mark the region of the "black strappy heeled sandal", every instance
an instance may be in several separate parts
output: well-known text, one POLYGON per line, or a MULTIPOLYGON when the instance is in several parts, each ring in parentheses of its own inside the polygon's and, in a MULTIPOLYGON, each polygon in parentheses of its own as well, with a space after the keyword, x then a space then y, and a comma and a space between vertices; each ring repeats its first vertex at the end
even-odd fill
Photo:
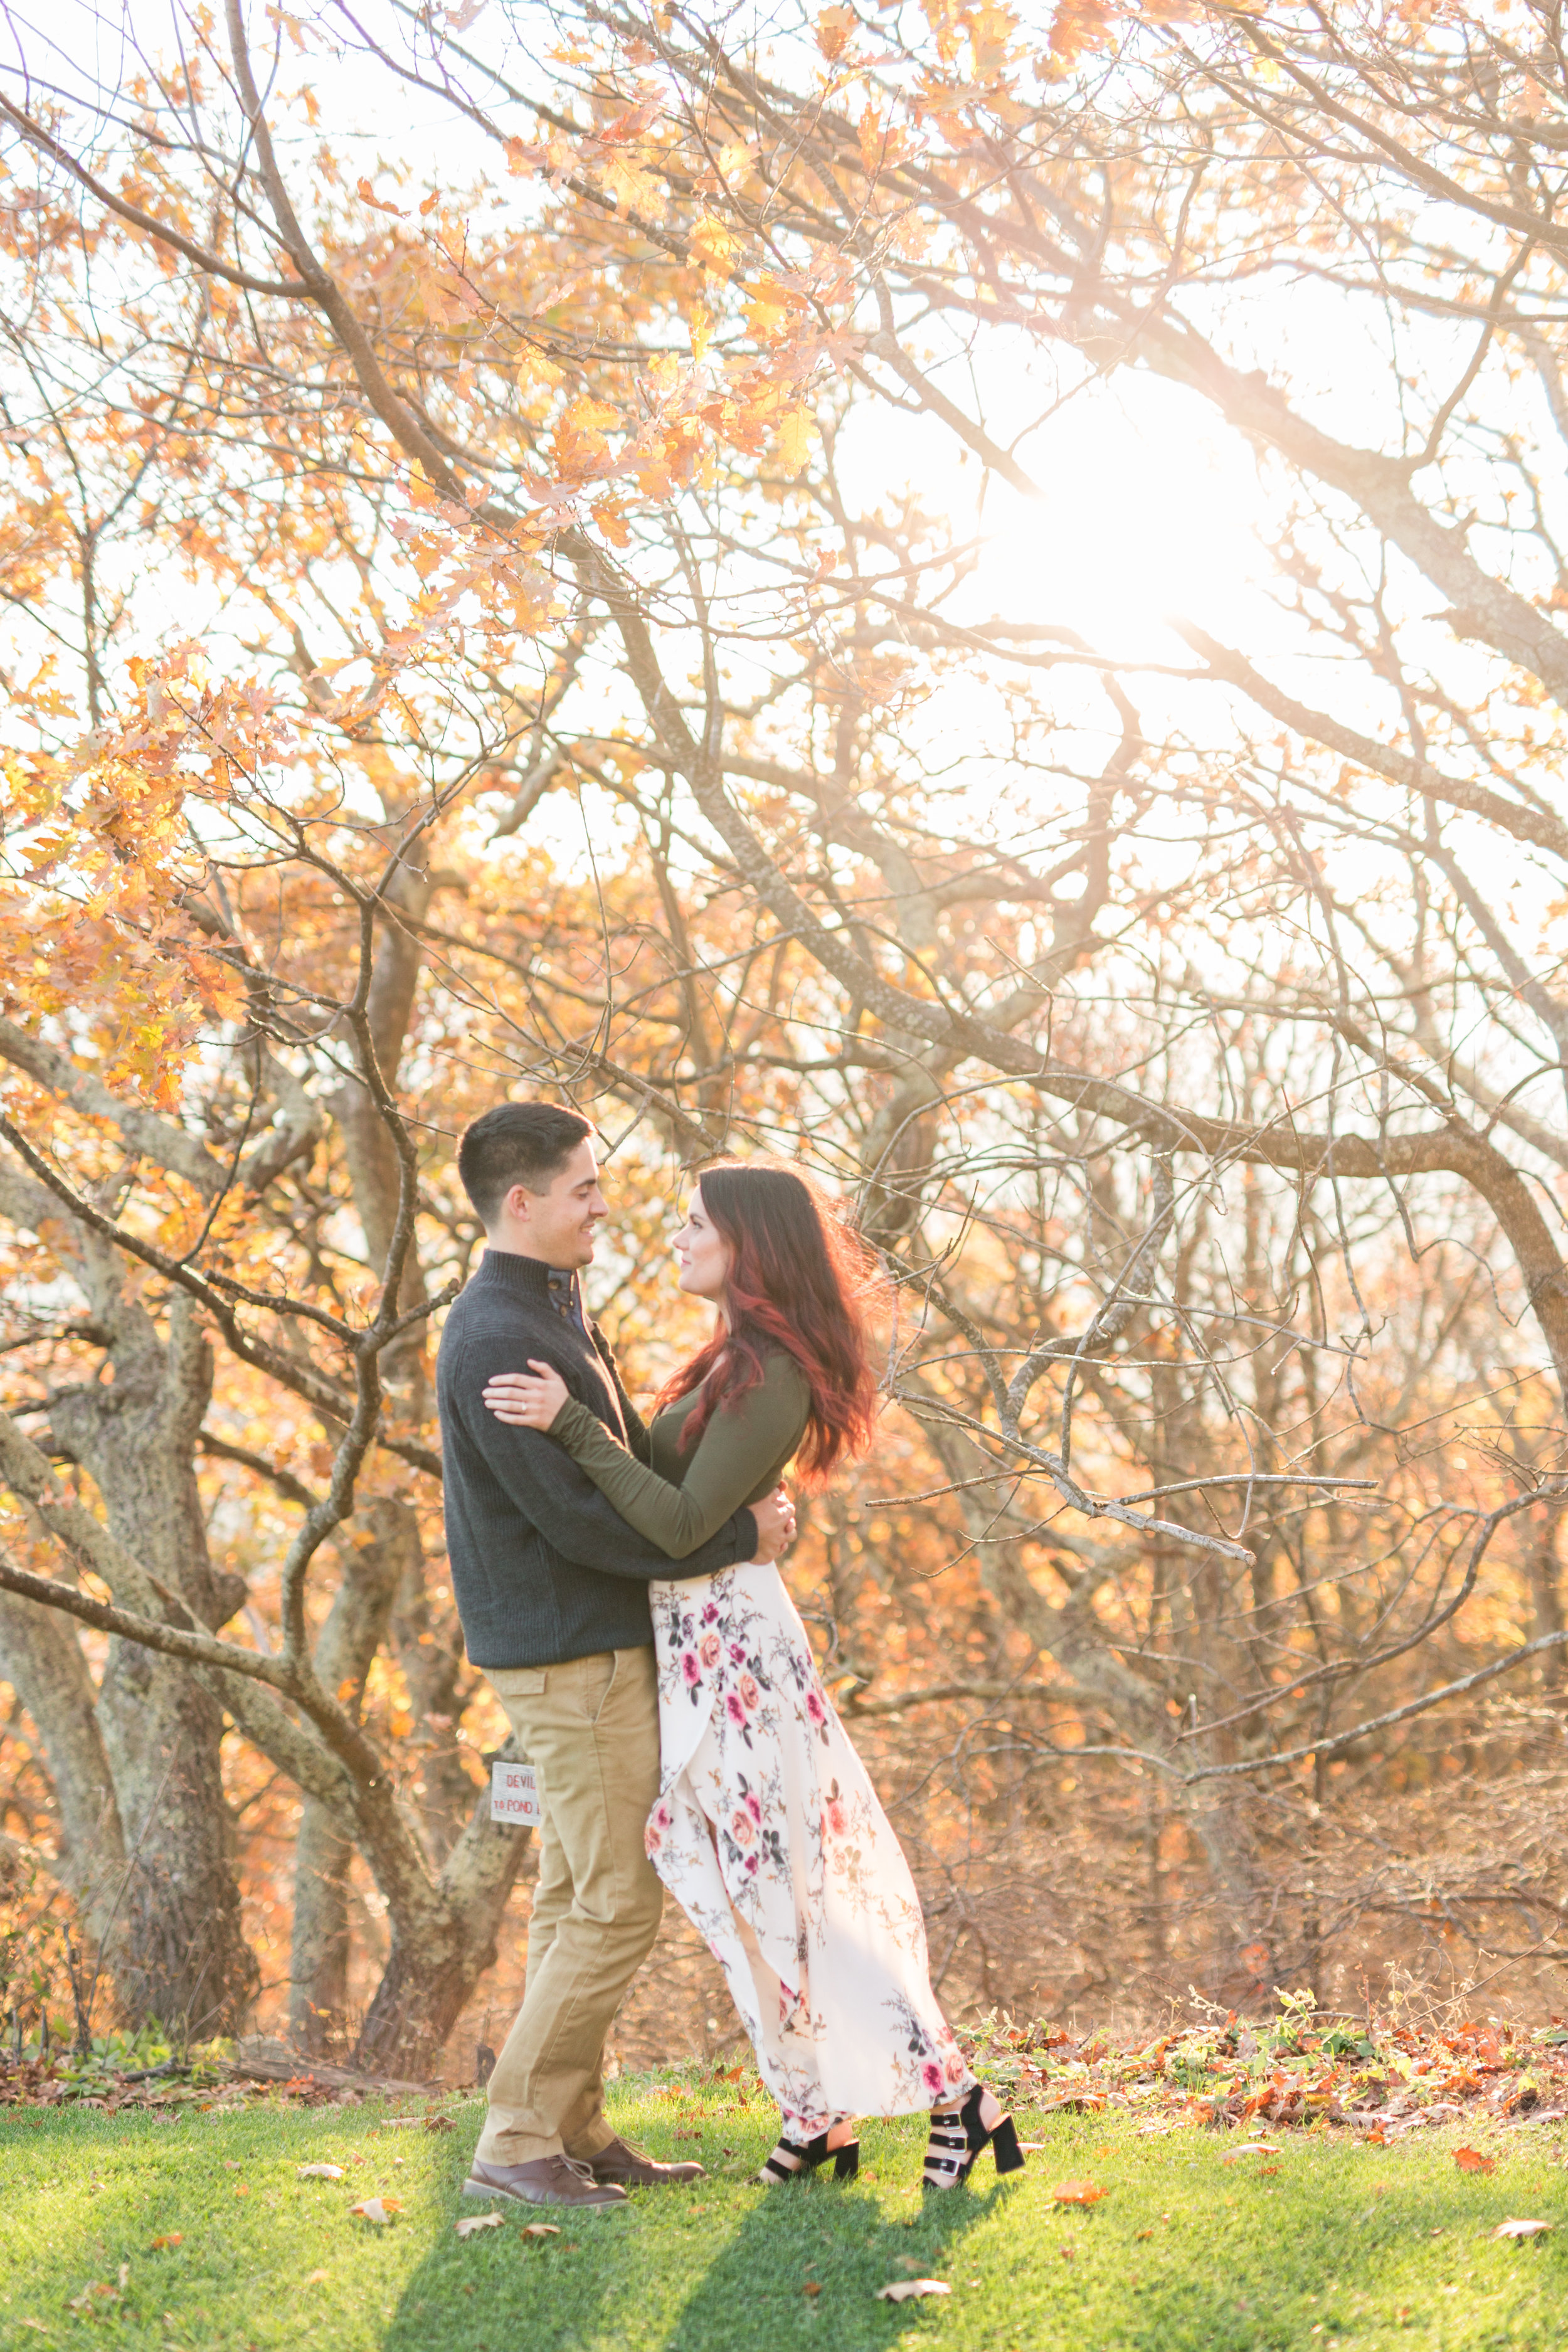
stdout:
POLYGON ((922 2185, 931 2189, 950 2189, 965 2182, 980 2152, 991 2145, 998 2176, 1024 2169, 1025 2160, 1013 2121, 985 2085, 975 2083, 959 2109, 932 2111, 922 2185))
POLYGON ((826 2130, 808 2143, 795 2143, 783 2135, 755 2178, 759 2182, 770 2186, 812 2174, 831 2157, 834 2161, 834 2179, 839 2181, 852 2180, 858 2174, 859 2148, 858 2139, 851 2140, 836 2148, 828 2147, 829 2133, 826 2130))

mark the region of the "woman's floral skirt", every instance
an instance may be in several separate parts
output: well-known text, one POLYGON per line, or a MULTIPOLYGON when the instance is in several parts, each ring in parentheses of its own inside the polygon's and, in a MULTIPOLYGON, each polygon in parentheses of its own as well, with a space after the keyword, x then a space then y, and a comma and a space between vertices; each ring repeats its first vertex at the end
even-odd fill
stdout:
POLYGON ((765 2080, 796 2136, 813 2137, 840 2116, 917 2112, 965 2091, 972 2080, 931 1988, 923 1916, 908 1865, 867 1773, 823 1689, 802 1622, 774 1568, 751 1562, 702 1580, 651 1586, 661 1706, 661 1794, 647 1825, 647 1850, 662 1882, 699 1928, 721 1964, 765 2080))

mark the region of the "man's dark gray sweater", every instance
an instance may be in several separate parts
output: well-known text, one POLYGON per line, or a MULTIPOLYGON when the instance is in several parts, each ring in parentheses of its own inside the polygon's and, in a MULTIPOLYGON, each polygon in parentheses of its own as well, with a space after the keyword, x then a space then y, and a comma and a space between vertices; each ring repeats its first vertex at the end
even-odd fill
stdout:
POLYGON ((647 1433, 620 1385, 607 1345, 557 1312, 551 1298, 548 1269, 539 1261, 491 1250, 449 1311, 438 1352, 437 1393, 443 1437, 446 1525, 453 1587, 470 1661, 480 1667, 544 1666, 606 1650, 644 1646, 653 1640, 647 1589, 649 1580, 703 1576, 754 1556, 758 1531, 751 1511, 741 1509, 698 1551, 674 1562, 626 1523, 560 1444, 545 1433, 505 1425, 483 1406, 482 1389, 496 1373, 525 1371, 531 1356, 552 1364, 575 1397, 646 1462, 647 1433))

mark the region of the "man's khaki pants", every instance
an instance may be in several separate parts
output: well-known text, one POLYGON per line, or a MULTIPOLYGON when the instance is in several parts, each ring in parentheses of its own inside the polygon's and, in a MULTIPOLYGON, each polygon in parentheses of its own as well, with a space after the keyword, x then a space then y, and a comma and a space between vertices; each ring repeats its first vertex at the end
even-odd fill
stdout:
POLYGON ((603 2115, 602 2050, 624 1992, 657 1937, 663 1891, 644 1851, 644 1828, 658 1790, 659 1739, 654 1650, 647 1646, 584 1656, 558 1666, 488 1671, 525 1758, 537 1768, 543 1813, 540 1865, 531 1917, 524 2000, 489 2083, 489 2116, 475 2159, 492 2166, 521 2165, 561 2151, 584 2160, 601 2152, 614 2137, 603 2115))

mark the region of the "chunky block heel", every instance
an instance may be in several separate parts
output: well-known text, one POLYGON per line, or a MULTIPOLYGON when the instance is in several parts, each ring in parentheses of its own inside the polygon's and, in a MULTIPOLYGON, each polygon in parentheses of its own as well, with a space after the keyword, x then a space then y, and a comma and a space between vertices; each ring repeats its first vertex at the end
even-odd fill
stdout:
POLYGON ((950 2189, 965 2182, 980 2152, 990 2144, 998 2176, 1024 2169, 1025 2159, 1013 2121, 985 2085, 974 2084, 960 2108, 932 2112, 922 2181, 925 2188, 950 2189))
POLYGON ((1025 2159, 1012 2116, 1005 2116, 992 2132, 991 2141, 996 2173, 1002 2175, 1022 2170, 1025 2166, 1025 2159))
POLYGON ((770 2186, 810 2175, 832 2157, 835 2180, 848 2181, 858 2175, 859 2147, 858 2138, 835 2148, 828 2147, 829 2132, 825 2131, 808 2143, 796 2143, 783 2135, 755 2177, 760 2183, 770 2186))

